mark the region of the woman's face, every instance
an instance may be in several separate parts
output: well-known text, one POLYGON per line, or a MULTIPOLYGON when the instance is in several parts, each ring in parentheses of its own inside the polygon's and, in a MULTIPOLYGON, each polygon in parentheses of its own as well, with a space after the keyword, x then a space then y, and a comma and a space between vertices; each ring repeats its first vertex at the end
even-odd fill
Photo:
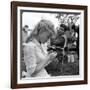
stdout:
POLYGON ((39 34, 39 39, 41 43, 44 43, 48 41, 50 37, 50 33, 47 31, 43 32, 39 34))

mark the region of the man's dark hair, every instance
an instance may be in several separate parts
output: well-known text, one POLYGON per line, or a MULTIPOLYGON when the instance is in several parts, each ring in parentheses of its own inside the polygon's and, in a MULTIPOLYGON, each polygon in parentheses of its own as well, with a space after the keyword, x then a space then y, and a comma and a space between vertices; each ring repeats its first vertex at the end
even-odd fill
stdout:
POLYGON ((28 28, 30 26, 26 25, 24 27, 28 28))

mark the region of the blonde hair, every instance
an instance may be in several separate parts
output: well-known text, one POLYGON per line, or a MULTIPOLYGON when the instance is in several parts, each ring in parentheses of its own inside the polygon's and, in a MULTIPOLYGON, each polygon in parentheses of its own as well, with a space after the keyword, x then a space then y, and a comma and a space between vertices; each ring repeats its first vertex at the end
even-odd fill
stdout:
POLYGON ((55 34, 54 27, 54 25, 51 21, 43 19, 44 20, 42 20, 37 24, 32 32, 28 38, 27 37, 26 43, 30 41, 34 38, 35 38, 41 33, 47 31, 50 33, 50 37, 55 34))

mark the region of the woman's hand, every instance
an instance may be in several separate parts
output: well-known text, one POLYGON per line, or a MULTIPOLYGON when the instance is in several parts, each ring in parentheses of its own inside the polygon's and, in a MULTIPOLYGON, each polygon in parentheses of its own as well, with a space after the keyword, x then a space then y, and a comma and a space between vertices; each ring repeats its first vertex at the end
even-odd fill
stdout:
POLYGON ((55 58, 57 54, 56 52, 53 52, 49 54, 49 59, 51 60, 55 58))

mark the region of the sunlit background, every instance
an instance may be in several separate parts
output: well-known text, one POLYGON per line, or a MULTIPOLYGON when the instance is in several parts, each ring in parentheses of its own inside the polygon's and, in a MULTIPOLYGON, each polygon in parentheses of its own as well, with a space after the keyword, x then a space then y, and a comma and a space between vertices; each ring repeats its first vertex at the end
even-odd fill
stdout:
POLYGON ((22 23, 23 21, 22 26, 27 25, 28 25, 30 29, 33 29, 36 24, 42 19, 46 19, 51 21, 51 23, 52 21, 56 29, 56 27, 57 27, 59 22, 57 18, 55 18, 56 14, 44 13, 36 13, 28 12, 24 12, 23 14, 22 21, 23 19, 22 23))

